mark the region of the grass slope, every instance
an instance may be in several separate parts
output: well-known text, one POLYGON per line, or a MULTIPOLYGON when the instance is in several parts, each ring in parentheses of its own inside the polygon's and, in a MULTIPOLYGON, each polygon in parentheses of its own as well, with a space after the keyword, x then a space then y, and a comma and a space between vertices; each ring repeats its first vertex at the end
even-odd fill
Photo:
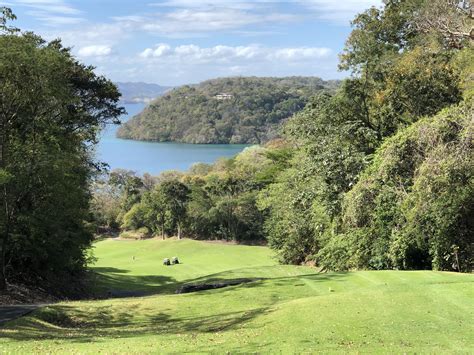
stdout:
POLYGON ((96 254, 104 266, 109 262, 135 276, 150 275, 154 272, 163 274, 163 269, 155 263, 154 256, 160 251, 177 249, 184 262, 181 270, 166 269, 166 275, 181 281, 202 278, 203 272, 214 273, 209 278, 231 278, 243 276, 267 277, 266 279, 243 285, 191 294, 176 295, 164 294, 145 297, 82 302, 66 302, 41 309, 0 329, 0 350, 9 353, 105 353, 222 352, 241 353, 253 352, 272 353, 316 352, 413 353, 471 353, 474 349, 473 327, 474 305, 474 275, 425 271, 404 272, 398 271, 371 271, 319 274, 310 268, 272 265, 271 255, 265 248, 232 246, 186 241, 162 242, 153 241, 123 242, 106 241, 98 244, 96 254), (153 271, 140 264, 124 265, 129 256, 122 249, 142 251, 143 263, 147 259, 153 271), (200 262, 203 267, 211 265, 206 271, 190 265, 200 262), (243 258, 240 262, 225 255, 243 258), (244 268, 245 261, 254 264, 244 268), (207 251, 216 253, 210 258, 207 251), (150 259, 144 257, 151 253, 150 259))
POLYGON ((108 290, 121 291, 130 290, 148 292, 174 292, 180 283, 191 281, 226 271, 244 268, 250 268, 277 265, 269 248, 195 241, 191 240, 169 240, 163 241, 155 239, 140 241, 117 240, 109 239, 95 244, 94 254, 98 259, 93 268, 98 274, 97 287, 102 290, 108 290), (175 256, 179 257, 181 264, 167 267, 162 265, 164 258, 171 258, 175 256))

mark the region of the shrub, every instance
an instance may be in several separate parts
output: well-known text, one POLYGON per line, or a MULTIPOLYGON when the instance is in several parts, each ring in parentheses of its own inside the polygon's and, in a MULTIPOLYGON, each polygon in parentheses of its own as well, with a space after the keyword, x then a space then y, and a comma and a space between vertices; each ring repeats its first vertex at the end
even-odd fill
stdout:
POLYGON ((328 267, 339 268, 361 267, 366 268, 396 268, 407 269, 431 268, 439 270, 471 270, 473 257, 474 185, 473 175, 474 169, 472 136, 473 128, 473 103, 469 102, 443 111, 435 117, 424 119, 387 140, 375 155, 373 163, 364 173, 359 181, 345 197, 343 213, 343 234, 330 241, 318 255, 322 264, 328 267))

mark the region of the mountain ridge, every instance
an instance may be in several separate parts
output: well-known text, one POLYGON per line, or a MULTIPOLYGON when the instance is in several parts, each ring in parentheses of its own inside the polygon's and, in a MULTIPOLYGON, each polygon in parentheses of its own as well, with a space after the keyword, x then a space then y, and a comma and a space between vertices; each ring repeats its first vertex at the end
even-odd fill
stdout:
POLYGON ((115 82, 122 94, 121 101, 126 104, 130 104, 143 103, 147 104, 165 93, 173 87, 169 86, 163 86, 158 84, 141 82, 115 82))

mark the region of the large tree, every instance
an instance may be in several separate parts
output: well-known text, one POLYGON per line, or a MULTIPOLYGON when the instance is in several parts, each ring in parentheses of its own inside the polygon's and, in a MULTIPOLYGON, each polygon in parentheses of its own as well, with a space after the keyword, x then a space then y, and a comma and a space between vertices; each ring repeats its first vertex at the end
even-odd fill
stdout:
MULTIPOLYGON (((278 177, 277 181, 260 194, 259 205, 267 214, 266 225, 270 245, 277 249, 284 262, 299 263, 308 259, 314 260, 319 250, 338 238, 341 231, 341 214, 344 195, 351 190, 379 147, 389 137, 427 115, 433 115, 441 110, 462 100, 464 82, 462 75, 465 70, 458 57, 464 53, 444 45, 444 41, 431 33, 425 33, 415 26, 421 12, 428 11, 430 1, 418 0, 386 0, 383 8, 371 8, 356 16, 353 22, 353 28, 341 57, 340 68, 351 72, 351 76, 343 82, 335 95, 322 94, 315 97, 305 109, 291 118, 284 126, 284 134, 287 140, 293 143, 296 153, 291 167, 278 177)), ((329 257, 324 256, 326 267, 333 268, 329 257)), ((337 260, 336 247, 329 250, 337 260)), ((466 48, 464 63, 470 61, 466 48)))
POLYGON ((188 187, 180 181, 176 180, 170 180, 163 182, 160 186, 161 192, 163 196, 163 202, 165 203, 166 209, 170 217, 174 223, 172 224, 176 226, 178 239, 181 239, 182 235, 183 224, 186 218, 186 213, 187 203, 189 199, 190 191, 188 187))
MULTIPOLYGON (((2 193, 2 208, 0 212, 0 289, 6 289, 6 279, 32 280, 68 277, 83 269, 86 261, 86 250, 92 238, 86 222, 89 214, 89 185, 92 175, 100 166, 94 161, 93 147, 100 129, 106 123, 116 120, 125 110, 117 105, 120 95, 116 87, 110 81, 94 73, 94 68, 79 63, 58 40, 47 42, 32 33, 13 34, 2 19, 0 29, 4 32, 0 37, 0 183, 2 193)), ((14 17, 10 10, 2 9, 3 19, 14 17)))
POLYGON ((472 100, 461 105, 450 108, 433 117, 423 119, 387 140, 374 157, 373 163, 364 173, 359 181, 345 197, 343 215, 343 226, 345 234, 329 245, 319 255, 321 263, 344 268, 430 268, 441 270, 471 271, 474 242, 473 222, 474 218, 474 167, 472 134, 473 130, 474 104, 472 100))
POLYGON ((416 29, 424 33, 433 33, 441 36, 446 46, 452 48, 462 48, 468 43, 474 41, 474 6, 471 0, 425 0, 422 9, 414 21, 416 29))

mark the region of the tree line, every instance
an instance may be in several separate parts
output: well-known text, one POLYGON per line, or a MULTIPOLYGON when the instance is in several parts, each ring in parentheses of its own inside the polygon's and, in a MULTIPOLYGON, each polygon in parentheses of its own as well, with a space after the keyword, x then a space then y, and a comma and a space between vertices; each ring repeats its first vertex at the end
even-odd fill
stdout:
POLYGON ((159 235, 183 234, 193 238, 216 238, 240 241, 266 240, 283 262, 297 264, 311 262, 329 270, 370 269, 425 269, 471 271, 473 266, 474 228, 473 96, 474 84, 473 14, 470 1, 387 0, 383 8, 371 8, 356 17, 340 61, 340 68, 351 73, 334 92, 322 92, 311 98, 305 108, 291 117, 280 130, 281 139, 271 141, 265 145, 248 148, 234 158, 221 160, 212 165, 198 164, 185 173, 170 172, 157 177, 140 178, 129 172, 118 172, 134 185, 114 186, 114 175, 102 182, 103 186, 113 186, 115 194, 96 194, 95 198, 108 200, 108 206, 115 206, 104 213, 102 201, 95 204, 97 219, 107 220, 107 225, 159 235))
POLYGON ((104 77, 95 75, 94 68, 77 61, 58 39, 48 42, 32 32, 21 32, 8 24, 16 18, 10 9, 0 6, 0 184, 1 198, 0 221, 0 291, 6 290, 8 283, 40 284, 44 290, 55 290, 59 293, 74 293, 74 281, 84 274, 89 257, 88 249, 93 239, 93 230, 89 204, 91 193, 90 184, 95 174, 103 168, 95 161, 92 149, 98 138, 98 133, 105 124, 114 121, 125 111, 117 105, 120 95, 116 87, 104 77))

